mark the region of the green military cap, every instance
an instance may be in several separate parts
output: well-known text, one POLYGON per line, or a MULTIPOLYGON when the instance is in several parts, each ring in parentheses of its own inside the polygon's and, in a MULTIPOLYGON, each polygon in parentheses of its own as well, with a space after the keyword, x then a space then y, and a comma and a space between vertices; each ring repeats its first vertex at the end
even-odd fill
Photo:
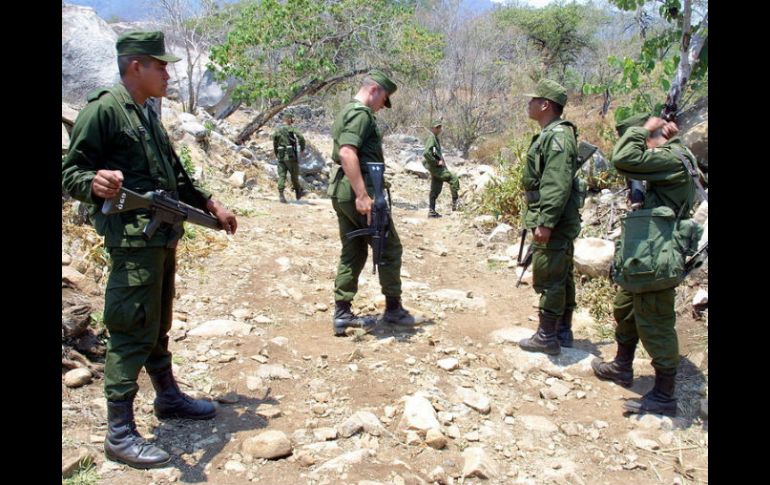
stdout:
POLYGON ((647 120, 651 115, 648 113, 643 113, 639 114, 635 114, 616 123, 616 130, 619 136, 623 136, 627 129, 631 127, 640 127, 644 125, 647 120))
POLYGON ((378 83, 382 87, 387 91, 388 95, 385 102, 385 106, 388 108, 392 107, 389 96, 393 94, 397 89, 397 85, 391 80, 388 77, 385 73, 377 69, 372 69, 374 70, 369 71, 368 76, 378 83))
POLYGON ((559 104, 563 107, 567 104, 567 93, 565 88, 553 80, 545 79, 541 79, 538 83, 536 87, 535 93, 528 93, 524 95, 533 98, 544 98, 559 104))
POLYGON ((121 34, 118 38, 116 46, 118 56, 139 55, 148 55, 162 61, 171 63, 180 61, 180 58, 171 54, 167 54, 165 50, 164 37, 163 32, 133 31, 121 34))
POLYGON ((431 128, 435 128, 443 126, 441 120, 436 120, 431 123, 431 128))

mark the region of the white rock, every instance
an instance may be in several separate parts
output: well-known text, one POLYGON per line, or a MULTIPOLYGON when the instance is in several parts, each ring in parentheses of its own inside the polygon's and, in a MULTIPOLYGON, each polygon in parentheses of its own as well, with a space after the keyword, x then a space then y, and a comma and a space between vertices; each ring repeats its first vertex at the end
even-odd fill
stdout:
POLYGON ((269 459, 278 458, 291 454, 292 450, 291 444, 287 436, 283 432, 275 430, 269 430, 247 439, 242 444, 241 449, 244 454, 257 458, 265 458, 269 459))
POLYGON ((466 388, 456 388, 456 394, 462 399, 463 403, 483 414, 489 413, 491 409, 491 404, 490 400, 487 396, 466 388))
POLYGON ((483 448, 475 447, 469 447, 464 450, 462 454, 464 461, 462 476, 467 478, 470 477, 476 477, 490 479, 496 479, 499 475, 498 465, 487 455, 483 448))
POLYGON ((199 325, 188 332, 188 336, 205 337, 218 337, 230 335, 248 336, 251 332, 254 326, 245 323, 229 320, 211 320, 199 325))
POLYGON ((399 428, 410 430, 416 430, 424 433, 433 428, 440 429, 440 425, 437 419, 436 413, 430 401, 424 397, 419 395, 413 395, 408 397, 405 403, 404 413, 399 428))
POLYGON ((615 245, 610 241, 594 237, 579 238, 574 245, 574 260, 575 268, 579 274, 584 274, 591 277, 602 277, 609 275, 609 268, 613 259, 615 250, 615 245))
POLYGON ((228 178, 227 182, 231 185, 236 188, 240 188, 244 187, 245 183, 245 172, 241 171, 236 171, 228 178))
POLYGON ((86 368, 77 368, 69 371, 65 374, 64 378, 64 382, 67 387, 74 388, 80 387, 90 382, 92 378, 92 374, 90 370, 86 368))
POLYGON ((502 223, 497 226, 492 232, 488 238, 489 242, 508 242, 514 233, 514 228, 508 224, 502 223))
POLYGON ((442 360, 437 361, 437 365, 441 368, 447 371, 451 371, 456 369, 459 367, 459 363, 458 359, 450 357, 451 358, 440 359, 442 360))

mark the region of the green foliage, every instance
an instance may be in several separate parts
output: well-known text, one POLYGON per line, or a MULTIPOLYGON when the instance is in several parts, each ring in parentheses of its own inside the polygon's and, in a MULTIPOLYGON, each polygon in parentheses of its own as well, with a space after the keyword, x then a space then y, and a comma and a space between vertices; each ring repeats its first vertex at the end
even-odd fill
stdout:
POLYGON ((531 136, 526 135, 513 141, 510 147, 513 153, 513 160, 508 160, 498 154, 498 168, 499 178, 489 183, 482 194, 479 212, 493 215, 512 225, 517 225, 518 218, 525 208, 524 190, 522 185, 526 156, 531 136))
POLYGON ((62 480, 62 485, 96 485, 98 482, 98 477, 95 466, 90 459, 86 459, 79 464, 79 469, 71 477, 62 480))
POLYGON ((189 146, 183 146, 179 152, 179 157, 186 172, 190 174, 194 173, 195 169, 191 156, 189 146))
POLYGON ((583 50, 593 48, 593 36, 596 26, 595 12, 585 6, 574 2, 569 4, 552 4, 542 8, 522 7, 517 6, 499 9, 496 17, 499 22, 516 26, 523 31, 529 40, 540 52, 545 69, 538 77, 543 76, 554 78, 563 83, 569 78, 568 67, 576 64, 578 57, 583 50))
POLYGON ((613 317, 612 305, 616 292, 614 284, 606 277, 588 279, 585 283, 579 282, 577 286, 577 305, 581 308, 588 308, 589 313, 596 321, 601 326, 612 321, 613 317))
MULTIPOLYGON (((660 33, 645 38, 637 58, 633 59, 625 56, 621 59, 610 55, 606 61, 615 73, 607 82, 596 84, 584 84, 583 89, 584 94, 595 94, 604 93, 607 89, 614 96, 625 94, 633 95, 630 104, 618 107, 615 112, 615 120, 620 121, 634 114, 651 112, 658 115, 663 109, 664 103, 680 60, 679 46, 682 38, 682 19, 680 2, 676 0, 664 0, 659 9, 660 16, 668 22, 669 26, 660 33)), ((680 111, 688 100, 706 94, 708 83, 708 43, 707 39, 694 66, 679 107, 680 111)), ((635 10, 645 5, 650 0, 609 0, 623 10, 635 10)))
POLYGON ((410 78, 427 78, 443 52, 441 37, 419 26, 413 17, 415 2, 384 0, 332 0, 321 2, 310 0, 263 0, 244 2, 241 12, 232 22, 232 27, 224 42, 211 48, 212 67, 217 73, 218 80, 236 77, 240 82, 234 93, 234 100, 254 104, 264 100, 285 103, 302 94, 304 88, 320 84, 340 76, 350 76, 362 69, 373 67, 386 68, 410 78))

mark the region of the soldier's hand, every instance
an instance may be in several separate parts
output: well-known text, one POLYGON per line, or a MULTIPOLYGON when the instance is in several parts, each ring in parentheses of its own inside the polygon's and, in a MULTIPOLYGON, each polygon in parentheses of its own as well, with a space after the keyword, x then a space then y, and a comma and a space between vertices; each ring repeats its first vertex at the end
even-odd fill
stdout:
POLYGON ((207 208, 217 219, 227 234, 235 234, 237 227, 237 220, 235 215, 233 212, 226 208, 219 202, 213 199, 209 199, 207 206, 207 208))
POLYGON ((661 130, 663 137, 667 139, 671 139, 679 133, 679 129, 675 122, 671 121, 673 122, 668 122, 663 126, 661 130))
POLYGON ((657 117, 650 117, 645 123, 643 127, 652 133, 666 125, 667 122, 661 118, 657 117))
POLYGON ((437 161, 437 166, 444 166, 444 162, 443 159, 439 159, 438 163, 437 161))
POLYGON ((121 188, 124 177, 120 170, 98 170, 93 180, 91 188, 94 195, 104 199, 109 199, 116 196, 121 188))
POLYGON ((357 196, 355 200, 356 209, 361 215, 366 215, 367 219, 367 225, 371 224, 371 211, 373 203, 373 199, 367 194, 362 195, 364 196, 359 197, 357 196))
POLYGON ((543 226, 538 226, 535 230, 533 236, 534 242, 542 244, 547 244, 550 238, 552 230, 543 226))

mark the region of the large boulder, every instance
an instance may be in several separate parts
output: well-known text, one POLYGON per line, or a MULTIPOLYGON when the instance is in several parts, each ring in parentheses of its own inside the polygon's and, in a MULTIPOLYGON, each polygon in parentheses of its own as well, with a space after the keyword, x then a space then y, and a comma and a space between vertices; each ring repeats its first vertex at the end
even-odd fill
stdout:
POLYGON ((62 4, 62 100, 79 105, 84 105, 88 93, 100 87, 110 86, 119 80, 115 45, 118 35, 105 21, 98 17, 92 8, 66 4, 62 4))
POLYGON ((611 241, 593 237, 578 239, 574 245, 574 258, 575 268, 579 274, 584 274, 591 277, 597 277, 608 276, 610 265, 614 256, 615 246, 611 241))

